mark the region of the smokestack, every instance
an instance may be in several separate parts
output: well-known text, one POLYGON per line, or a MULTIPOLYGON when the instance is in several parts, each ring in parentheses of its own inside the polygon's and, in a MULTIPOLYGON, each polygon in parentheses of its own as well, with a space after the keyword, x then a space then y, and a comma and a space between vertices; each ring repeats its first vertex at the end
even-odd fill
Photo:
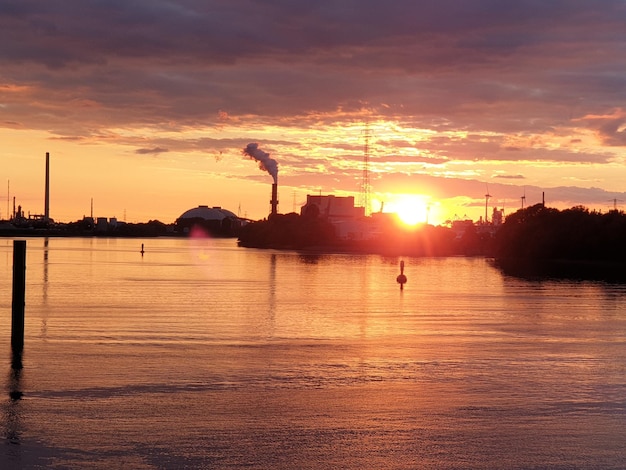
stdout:
POLYGON ((277 214, 278 199, 277 198, 277 187, 278 165, 277 161, 271 158, 270 155, 259 148, 257 143, 249 143, 243 150, 243 154, 257 161, 260 169, 270 174, 273 178, 272 193, 272 197, 270 201, 271 207, 271 215, 277 214))
POLYGON ((278 200, 277 197, 277 183, 273 183, 272 186, 272 197, 270 201, 271 207, 271 215, 276 215, 277 213, 278 200))
POLYGON ((45 176, 45 203, 44 216, 44 220, 47 224, 49 221, 49 154, 50 153, 46 152, 45 176))

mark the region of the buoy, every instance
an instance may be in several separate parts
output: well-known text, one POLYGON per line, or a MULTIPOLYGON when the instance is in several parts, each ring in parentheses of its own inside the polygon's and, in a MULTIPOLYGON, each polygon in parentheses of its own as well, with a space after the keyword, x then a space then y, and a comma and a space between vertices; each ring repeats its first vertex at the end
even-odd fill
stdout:
POLYGON ((401 269, 400 275, 398 275, 396 280, 400 285, 400 289, 403 290, 403 285, 407 282, 407 278, 404 274, 404 262, 403 259, 400 263, 400 271, 401 269))

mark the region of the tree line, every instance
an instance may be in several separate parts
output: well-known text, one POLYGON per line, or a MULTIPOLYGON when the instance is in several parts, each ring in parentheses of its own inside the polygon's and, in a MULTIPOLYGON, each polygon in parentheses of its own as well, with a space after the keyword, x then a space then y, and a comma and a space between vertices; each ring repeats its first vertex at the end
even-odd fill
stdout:
POLYGON ((498 231, 495 240, 495 255, 497 259, 562 260, 626 262, 626 216, 623 212, 614 210, 604 213, 592 211, 582 206, 578 206, 563 210, 546 207, 540 203, 507 216, 506 221, 498 231))

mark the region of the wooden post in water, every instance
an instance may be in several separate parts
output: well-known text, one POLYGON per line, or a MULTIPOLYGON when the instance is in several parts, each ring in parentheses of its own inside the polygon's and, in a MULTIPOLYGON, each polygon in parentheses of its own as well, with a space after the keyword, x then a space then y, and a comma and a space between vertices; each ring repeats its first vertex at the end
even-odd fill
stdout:
POLYGON ((25 292, 26 249, 26 240, 14 240, 13 253, 13 281, 12 304, 12 315, 11 344, 13 353, 21 355, 24 344, 24 332, 25 292))

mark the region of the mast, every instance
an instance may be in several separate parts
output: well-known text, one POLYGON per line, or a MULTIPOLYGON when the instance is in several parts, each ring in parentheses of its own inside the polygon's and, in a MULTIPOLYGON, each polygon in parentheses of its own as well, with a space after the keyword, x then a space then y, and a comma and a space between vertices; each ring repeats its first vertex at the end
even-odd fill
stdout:
POLYGON ((366 126, 364 132, 365 143, 364 144, 364 162, 361 187, 361 203, 364 208, 364 212, 366 216, 370 214, 370 194, 371 186, 370 187, 369 171, 370 143, 371 133, 368 122, 366 122, 366 126))

